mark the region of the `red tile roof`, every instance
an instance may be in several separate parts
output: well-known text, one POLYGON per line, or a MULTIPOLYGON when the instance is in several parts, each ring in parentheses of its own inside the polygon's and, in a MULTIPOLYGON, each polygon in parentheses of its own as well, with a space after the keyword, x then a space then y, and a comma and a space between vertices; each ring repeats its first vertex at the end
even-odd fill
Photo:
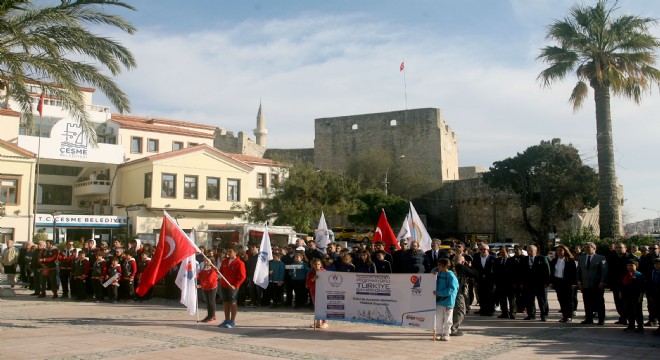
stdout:
POLYGON ((110 120, 120 125, 121 128, 139 130, 149 132, 154 132, 183 135, 209 139, 214 139, 214 134, 207 133, 189 130, 179 127, 175 127, 158 125, 145 121, 139 121, 122 119, 113 115, 110 120))
POLYGON ((272 159, 268 159, 241 154, 227 153, 227 155, 233 158, 246 163, 256 165, 272 166, 277 164, 272 159))
POLYGON ((150 124, 159 124, 177 126, 207 130, 211 131, 215 131, 216 127, 214 126, 202 124, 183 121, 159 118, 151 118, 120 114, 112 114, 111 119, 116 119, 120 120, 131 121, 150 124))
POLYGON ((29 151, 19 147, 16 145, 0 139, 0 146, 2 146, 25 156, 26 157, 33 158, 37 157, 35 156, 37 155, 29 151))
POLYGON ((15 111, 11 109, 1 108, 0 109, 0 115, 21 117, 20 116, 20 112, 15 111))
POLYGON ((233 157, 231 155, 209 146, 205 144, 201 144, 195 146, 154 155, 142 158, 122 164, 119 167, 131 165, 136 163, 148 161, 153 162, 160 160, 171 158, 185 154, 196 152, 207 151, 213 154, 249 171, 254 168, 249 164, 233 157))

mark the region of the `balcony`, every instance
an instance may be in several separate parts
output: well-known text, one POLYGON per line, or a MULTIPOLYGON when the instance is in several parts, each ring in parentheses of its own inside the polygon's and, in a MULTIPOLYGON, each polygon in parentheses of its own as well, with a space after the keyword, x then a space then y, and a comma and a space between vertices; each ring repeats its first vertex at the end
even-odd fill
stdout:
POLYGON ((79 196, 102 195, 106 195, 109 193, 111 186, 111 181, 107 180, 86 180, 75 183, 73 187, 73 196, 79 196))

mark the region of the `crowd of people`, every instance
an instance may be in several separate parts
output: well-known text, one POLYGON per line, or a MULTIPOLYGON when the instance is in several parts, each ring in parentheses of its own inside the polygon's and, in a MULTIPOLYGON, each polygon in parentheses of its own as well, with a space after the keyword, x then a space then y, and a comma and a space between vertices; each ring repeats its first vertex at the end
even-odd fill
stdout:
MULTIPOLYGON (((572 249, 558 244, 552 258, 540 255, 535 245, 510 249, 504 246, 493 253, 486 242, 479 242, 471 249, 459 242, 452 249, 443 249, 439 240, 433 239, 431 250, 424 252, 417 241, 402 240, 399 247, 392 245, 386 251, 384 242, 357 244, 344 249, 337 243, 330 243, 323 253, 314 241, 297 240, 295 244, 272 247, 273 260, 269 264, 269 284, 265 290, 252 280, 259 257, 259 247, 254 243, 246 249, 234 246, 224 249, 201 249, 203 253, 198 255, 199 299, 207 308, 207 315, 202 322, 216 321, 215 305, 222 302, 225 320, 217 326, 228 328, 235 326, 238 307, 290 307, 297 309, 313 306, 317 271, 328 271, 371 273, 438 273, 435 292, 437 308, 436 314, 440 341, 462 335, 461 324, 474 303, 480 307, 475 313, 484 316, 495 316, 499 310, 498 319, 516 319, 517 314, 523 314, 523 319, 547 321, 549 316, 548 288, 554 289, 560 306, 561 322, 572 322, 577 315, 578 293, 582 294, 584 316, 581 325, 605 325, 605 289, 610 288, 618 317, 616 324, 625 326, 626 331, 643 332, 645 326, 657 326, 660 312, 660 252, 657 244, 628 251, 624 243, 613 244, 608 254, 596 254, 596 244, 591 243, 572 249), (643 296, 647 299, 647 321, 644 322, 643 296)), ((141 297, 134 293, 154 248, 131 241, 125 250, 117 240, 110 246, 90 240, 78 252, 69 240, 61 251, 49 241, 28 242, 17 252, 10 240, 2 256, 2 263, 13 288, 17 266, 22 284, 34 291, 31 295, 44 299, 50 290, 53 298, 70 296, 81 301, 148 301, 152 296, 152 289, 141 297)), ((178 299, 178 288, 173 284, 179 269, 173 268, 164 280, 166 298, 178 299)), ((328 328, 328 321, 316 321, 313 327, 328 328)), ((660 327, 653 333, 660 336, 660 327)))

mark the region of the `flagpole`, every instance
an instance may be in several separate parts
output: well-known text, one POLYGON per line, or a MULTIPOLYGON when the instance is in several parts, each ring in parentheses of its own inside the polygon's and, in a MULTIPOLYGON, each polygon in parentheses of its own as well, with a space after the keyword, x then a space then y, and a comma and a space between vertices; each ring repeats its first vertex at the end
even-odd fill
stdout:
MULTIPOLYGON (((41 139, 41 135, 43 119, 43 114, 42 116, 43 108, 44 94, 42 90, 42 93, 40 97, 39 106, 38 108, 40 117, 39 118, 40 122, 39 126, 38 143, 38 147, 36 163, 36 171, 34 191, 34 210, 32 222, 32 235, 31 240, 36 232, 36 220, 38 212, 39 179, 40 167, 40 157, 41 139)), ((53 242, 55 239, 55 235, 53 232, 53 242)))
POLYGON ((402 59, 402 66, 404 85, 405 107, 406 112, 408 108, 407 101, 407 91, 406 74, 405 63, 405 59, 402 59))
MULTIPOLYGON (((197 325, 198 324, 200 323, 199 306, 199 300, 196 296, 197 300, 196 305, 197 325)), ((197 276, 195 276, 194 280, 195 288, 196 293, 197 291, 197 276)), ((202 288, 202 292, 204 291, 202 288)), ((212 300, 215 301, 215 299, 212 300)))

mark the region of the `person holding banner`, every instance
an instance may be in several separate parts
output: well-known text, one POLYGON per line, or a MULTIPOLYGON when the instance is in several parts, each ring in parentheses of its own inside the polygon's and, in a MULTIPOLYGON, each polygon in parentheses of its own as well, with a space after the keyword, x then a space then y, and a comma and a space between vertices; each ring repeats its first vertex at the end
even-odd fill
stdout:
MULTIPOLYGON (((318 278, 317 271, 326 271, 322 266, 321 260, 314 258, 311 262, 312 269, 307 275, 306 282, 306 286, 310 293, 313 305, 315 306, 316 282, 318 278)), ((319 328, 324 329, 328 328, 328 320, 316 320, 312 326, 315 328, 319 328)))
POLYGON ((245 264, 238 256, 238 246, 227 248, 227 258, 223 259, 220 269, 220 273, 224 276, 220 282, 225 320, 217 327, 228 328, 233 328, 235 325, 235 321, 238 309, 238 291, 241 285, 246 279, 246 269, 245 264))
POLYGON ((446 258, 442 258, 438 260, 437 267, 438 272, 436 282, 436 289, 433 293, 436 297, 436 318, 435 329, 439 328, 440 335, 436 337, 436 340, 446 341, 450 341, 450 330, 453 323, 453 310, 458 290, 459 284, 454 272, 450 270, 450 261, 446 258))
POLYGON ((111 259, 111 264, 108 268, 106 273, 109 280, 115 278, 111 283, 107 285, 109 300, 110 302, 117 303, 118 301, 118 295, 119 279, 121 276, 121 267, 119 264, 119 258, 115 256, 111 259))

